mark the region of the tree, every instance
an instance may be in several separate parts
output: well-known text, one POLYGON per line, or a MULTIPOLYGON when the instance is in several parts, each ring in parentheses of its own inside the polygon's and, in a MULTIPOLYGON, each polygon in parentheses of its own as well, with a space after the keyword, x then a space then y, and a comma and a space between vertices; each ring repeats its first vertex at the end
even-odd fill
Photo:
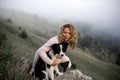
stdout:
POLYGON ((119 52, 116 60, 116 64, 120 65, 120 54, 119 52))

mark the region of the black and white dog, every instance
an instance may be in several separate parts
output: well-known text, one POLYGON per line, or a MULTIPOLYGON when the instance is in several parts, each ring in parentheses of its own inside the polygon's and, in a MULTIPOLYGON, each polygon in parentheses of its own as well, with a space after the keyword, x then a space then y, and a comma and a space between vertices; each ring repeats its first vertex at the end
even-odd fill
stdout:
MULTIPOLYGON (((48 80, 54 80, 54 75, 55 73, 59 75, 62 75, 65 70, 66 72, 66 69, 71 67, 72 63, 71 65, 71 61, 65 62, 66 63, 61 63, 55 66, 50 66, 52 65, 46 64, 39 56, 39 59, 36 64, 35 69, 35 77, 39 78, 39 80, 42 80, 46 78, 48 80), (59 70, 61 69, 57 66, 62 66, 63 70, 59 70)), ((57 44, 53 44, 51 47, 52 50, 48 52, 47 51, 47 56, 51 59, 53 60, 56 59, 56 56, 60 58, 59 59, 61 62, 61 58, 65 55, 66 50, 68 46, 68 43, 62 42, 64 43, 57 44)))

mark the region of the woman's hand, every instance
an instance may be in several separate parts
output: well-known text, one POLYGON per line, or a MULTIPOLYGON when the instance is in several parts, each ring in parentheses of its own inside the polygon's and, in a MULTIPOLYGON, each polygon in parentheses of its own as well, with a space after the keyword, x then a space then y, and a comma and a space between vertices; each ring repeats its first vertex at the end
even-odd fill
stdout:
POLYGON ((60 55, 56 55, 56 59, 53 61, 52 66, 55 66, 59 64, 62 58, 60 55))
POLYGON ((51 65, 54 66, 58 65, 60 61, 58 60, 60 59, 56 59, 56 61, 55 59, 51 65))

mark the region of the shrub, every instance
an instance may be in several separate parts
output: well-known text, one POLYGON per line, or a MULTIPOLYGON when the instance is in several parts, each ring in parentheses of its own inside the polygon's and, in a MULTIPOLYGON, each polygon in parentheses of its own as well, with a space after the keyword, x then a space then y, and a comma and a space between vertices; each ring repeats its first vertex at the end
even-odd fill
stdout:
POLYGON ((22 31, 20 35, 20 37, 24 39, 28 38, 27 33, 26 31, 22 31))
POLYGON ((71 67, 72 69, 76 69, 76 64, 72 62, 72 66, 71 67))
POLYGON ((1 32, 0 33, 0 47, 5 44, 5 42, 7 39, 6 34, 1 32))
POLYGON ((120 54, 119 52, 116 60, 116 64, 119 65, 120 65, 120 54))
POLYGON ((22 29, 20 25, 18 28, 20 31, 22 29))
POLYGON ((9 17, 6 21, 12 23, 12 21, 9 17))

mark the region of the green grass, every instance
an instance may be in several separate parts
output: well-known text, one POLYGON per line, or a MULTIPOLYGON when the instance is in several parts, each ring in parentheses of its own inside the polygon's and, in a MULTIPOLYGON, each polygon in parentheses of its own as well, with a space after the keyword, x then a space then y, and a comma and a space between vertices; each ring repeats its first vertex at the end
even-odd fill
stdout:
MULTIPOLYGON (((7 63, 5 65, 2 61, 2 63, 0 63, 0 68, 2 71, 1 73, 5 75, 6 77, 6 79, 4 80, 29 80, 30 78, 28 74, 28 69, 30 64, 31 64, 34 57, 34 54, 39 47, 44 44, 47 40, 45 37, 39 36, 34 34, 34 33, 27 31, 28 37, 29 38, 25 39, 21 38, 18 34, 19 34, 19 30, 17 28, 10 26, 12 24, 0 24, 0 30, 5 33, 6 33, 8 40, 6 42, 6 48, 4 49, 4 53, 8 54, 12 54, 12 57, 8 59, 12 59, 7 63), (24 62, 26 61, 27 61, 25 65, 24 62)), ((74 51, 73 51, 69 49, 68 48, 68 52, 66 53, 70 58, 72 62, 76 64, 77 69, 81 70, 84 74, 91 76, 93 79, 94 80, 120 80, 120 66, 114 65, 116 64, 106 63, 104 62, 91 55, 92 53, 83 51, 85 50, 79 49, 78 48, 74 51)))
POLYGON ((116 65, 114 65, 110 63, 106 63, 99 60, 90 54, 85 52, 86 51, 80 50, 82 49, 77 49, 77 50, 73 52, 74 51, 69 50, 71 51, 68 51, 67 55, 71 58, 72 62, 76 64, 77 68, 83 72, 83 73, 88 75, 91 76, 92 76, 93 80, 119 80, 120 78, 120 67, 116 65))

